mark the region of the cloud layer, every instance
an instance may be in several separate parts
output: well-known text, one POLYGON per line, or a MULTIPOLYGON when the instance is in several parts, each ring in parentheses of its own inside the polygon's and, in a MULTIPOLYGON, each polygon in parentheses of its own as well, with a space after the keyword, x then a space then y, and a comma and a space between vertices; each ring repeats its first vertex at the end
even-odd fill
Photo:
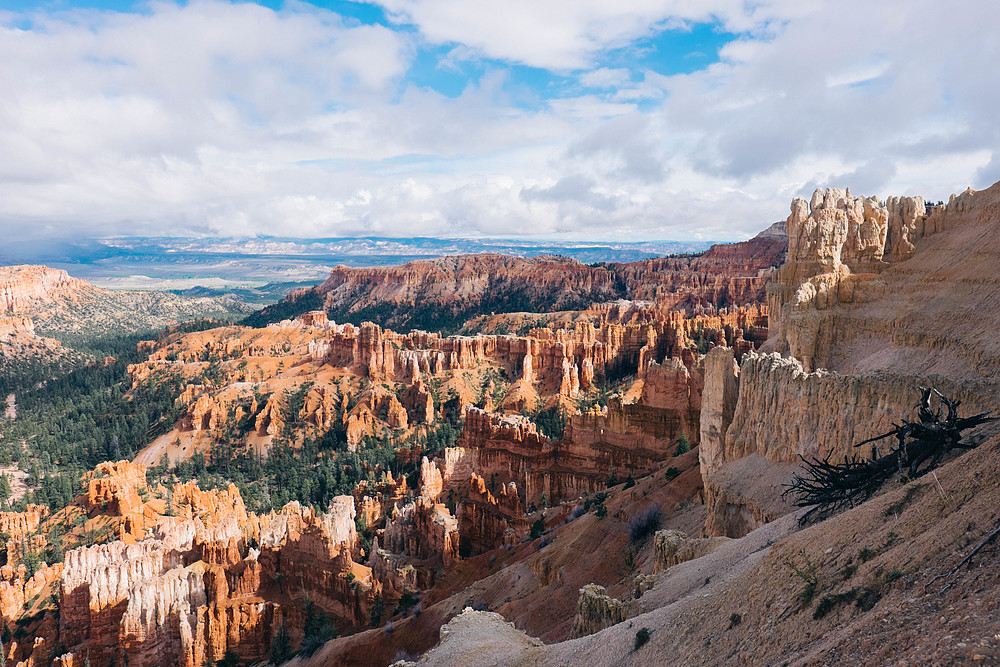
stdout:
POLYGON ((380 0, 386 21, 365 23, 296 1, 277 11, 253 4, 195 0, 184 5, 158 1, 126 14, 79 9, 0 14, 0 229, 13 237, 142 234, 466 236, 531 234, 630 240, 744 237, 785 216, 789 199, 816 186, 835 185, 875 194, 912 193, 938 198, 1000 179, 1000 130, 995 121, 1000 85, 992 70, 1000 58, 1000 44, 984 32, 1000 18, 1000 4, 968 1, 944 6, 925 0, 886 3, 801 1, 746 4, 740 0, 608 3, 600 0, 495 3, 491 5, 446 0, 380 0), (656 57, 708 22, 729 41, 694 72, 656 57), (429 62, 432 74, 462 79, 462 94, 451 95, 413 74, 429 62))

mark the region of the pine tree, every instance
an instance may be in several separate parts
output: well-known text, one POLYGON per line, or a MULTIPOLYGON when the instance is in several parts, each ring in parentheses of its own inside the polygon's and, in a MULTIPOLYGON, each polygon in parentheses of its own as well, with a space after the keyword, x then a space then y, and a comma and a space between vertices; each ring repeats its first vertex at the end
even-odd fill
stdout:
POLYGON ((285 623, 283 622, 278 631, 272 639, 271 648, 271 658, 270 662, 274 665, 279 665, 285 662, 291 658, 293 654, 290 637, 285 623))
MULTIPOLYGON (((12 488, 7 474, 3 472, 0 476, 0 505, 7 504, 8 499, 12 496, 12 488)), ((0 666, 2 666, 1 662, 0 666)))
POLYGON ((686 434, 682 433, 679 438, 677 447, 674 455, 677 456, 689 452, 691 449, 689 441, 686 434))

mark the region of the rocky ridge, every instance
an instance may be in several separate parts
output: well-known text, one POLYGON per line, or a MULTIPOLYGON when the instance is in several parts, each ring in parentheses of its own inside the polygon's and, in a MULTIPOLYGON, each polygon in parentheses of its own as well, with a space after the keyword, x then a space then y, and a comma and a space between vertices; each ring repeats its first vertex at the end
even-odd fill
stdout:
POLYGON ((249 309, 241 303, 227 298, 187 298, 163 292, 111 291, 98 288, 83 280, 71 277, 66 271, 33 265, 0 266, 0 317, 27 317, 39 333, 61 341, 65 344, 73 344, 96 337, 161 328, 198 317, 222 317, 245 312, 249 309))
POLYGON ((359 322, 367 318, 392 327, 456 328, 469 318, 485 312, 508 313, 522 311, 541 313, 563 309, 582 309, 591 304, 621 299, 655 302, 664 307, 693 312, 699 309, 746 305, 762 301, 765 285, 784 257, 786 239, 780 234, 770 233, 742 243, 714 246, 700 255, 661 258, 632 263, 583 265, 576 261, 554 256, 523 258, 500 255, 467 255, 419 261, 397 267, 355 268, 335 267, 327 280, 313 289, 296 292, 279 304, 250 319, 255 326, 318 308, 325 310, 335 320, 359 322))
MULTIPOLYGON (((789 255, 768 292, 770 337, 759 353, 717 346, 701 361, 700 470, 705 489, 704 523, 695 533, 673 529, 656 533, 652 575, 639 574, 632 594, 598 595, 596 587, 580 593, 579 639, 546 645, 514 640, 509 661, 536 664, 610 663, 623 664, 711 664, 730 663, 849 664, 861 654, 878 661, 989 662, 998 658, 990 585, 999 575, 985 549, 975 569, 955 569, 944 584, 928 587, 996 525, 996 513, 985 509, 997 500, 998 443, 995 428, 974 436, 979 448, 944 465, 931 480, 910 481, 855 509, 803 530, 779 491, 795 469, 799 456, 843 458, 854 454, 853 443, 885 430, 891 422, 909 414, 917 399, 916 386, 931 384, 959 400, 967 411, 997 410, 999 350, 993 335, 1000 291, 994 281, 1000 249, 1000 186, 953 196, 947 205, 927 209, 919 198, 865 199, 837 189, 816 191, 811 202, 795 200, 788 221, 789 255), (609 611, 632 605, 624 619, 600 630, 609 611), (808 598, 802 596, 802 581, 813 581, 808 598)), ((468 610, 441 631, 445 641, 421 658, 422 663, 459 664, 493 639, 510 634, 493 615, 468 610)), ((556 543, 569 527, 552 532, 556 543)))

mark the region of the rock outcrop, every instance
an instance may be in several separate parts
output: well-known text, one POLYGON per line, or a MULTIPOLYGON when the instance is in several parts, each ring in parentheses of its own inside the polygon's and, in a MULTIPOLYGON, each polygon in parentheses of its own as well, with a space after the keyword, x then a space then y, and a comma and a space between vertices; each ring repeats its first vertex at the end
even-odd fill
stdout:
POLYGON ((916 387, 931 384, 973 412, 997 408, 1000 347, 988 332, 996 323, 997 292, 989 277, 997 270, 1000 184, 988 190, 953 196, 947 205, 927 209, 920 198, 891 198, 886 202, 853 196, 840 189, 817 190, 810 203, 795 199, 788 221, 789 255, 768 292, 771 336, 763 348, 778 353, 745 355, 737 374, 725 349, 714 349, 707 356, 700 453, 708 510, 706 529, 709 535, 740 536, 792 509, 773 490, 787 482, 800 457, 840 460, 857 453, 853 444, 889 429, 893 421, 909 415, 918 399, 916 387))
POLYGON ((588 584, 581 589, 576 613, 571 633, 571 637, 581 637, 592 634, 623 621, 628 617, 628 611, 625 603, 609 596, 605 588, 595 584, 588 584))
POLYGON ((678 530, 656 531, 654 538, 654 572, 660 572, 680 563, 702 557, 711 553, 731 539, 726 537, 692 538, 678 530))
POLYGON ((84 281, 70 277, 66 271, 43 266, 27 265, 0 267, 0 314, 33 312, 39 301, 50 301, 58 299, 71 299, 78 298, 78 293, 96 289, 84 281))
POLYGON ((394 510, 387 523, 383 535, 383 545, 387 551, 421 560, 438 559, 444 567, 451 567, 459 558, 459 539, 458 522, 445 505, 421 496, 414 501, 394 510))
POLYGON ((810 202, 797 198, 792 203, 786 227, 789 240, 788 259, 779 270, 773 284, 767 288, 772 337, 779 352, 787 352, 800 359, 807 370, 828 365, 837 325, 831 311, 878 298, 883 294, 884 284, 874 278, 892 262, 908 259, 915 252, 913 242, 937 227, 924 225, 926 210, 921 197, 895 197, 884 203, 873 197, 852 196, 849 190, 828 188, 815 190, 810 202))

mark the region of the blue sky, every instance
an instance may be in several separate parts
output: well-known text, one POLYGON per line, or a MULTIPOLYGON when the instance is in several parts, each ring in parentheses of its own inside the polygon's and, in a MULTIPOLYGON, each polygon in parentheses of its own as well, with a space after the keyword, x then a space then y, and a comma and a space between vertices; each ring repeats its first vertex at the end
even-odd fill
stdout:
POLYGON ((945 8, 929 1, 738 0, 518 0, 489 4, 455 0, 404 0, 301 2, 0 0, 0 210, 0 230, 18 237, 120 235, 511 236, 616 240, 743 239, 787 214, 789 200, 821 186, 849 187, 864 195, 919 194, 937 199, 970 185, 983 188, 1000 177, 1000 131, 993 120, 1000 89, 992 70, 1000 49, 986 31, 1000 15, 993 3, 964 1, 945 8))

